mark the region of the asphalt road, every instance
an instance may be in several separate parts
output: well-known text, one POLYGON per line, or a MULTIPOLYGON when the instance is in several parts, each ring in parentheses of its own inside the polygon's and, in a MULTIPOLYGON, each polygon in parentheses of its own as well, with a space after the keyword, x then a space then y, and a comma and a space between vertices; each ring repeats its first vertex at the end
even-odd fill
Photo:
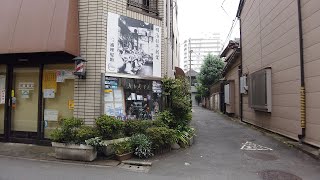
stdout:
POLYGON ((61 179, 66 180, 78 179, 83 180, 90 179, 137 179, 141 180, 148 179, 213 179, 222 180, 226 179, 253 180, 265 178, 275 180, 279 179, 290 180, 295 179, 289 175, 306 180, 320 180, 320 162, 274 139, 246 126, 229 120, 220 115, 198 107, 194 107, 193 119, 193 123, 197 130, 197 137, 195 143, 191 148, 178 150, 162 156, 154 161, 152 168, 148 173, 140 173, 132 172, 116 167, 92 167, 83 165, 65 164, 50 162, 43 162, 4 157, 0 157, 0 180, 40 180, 44 179, 53 180, 61 179), (262 148, 273 149, 271 150, 253 150, 262 148), (247 143, 248 147, 243 145, 247 143), (254 144, 263 146, 254 146, 254 144))

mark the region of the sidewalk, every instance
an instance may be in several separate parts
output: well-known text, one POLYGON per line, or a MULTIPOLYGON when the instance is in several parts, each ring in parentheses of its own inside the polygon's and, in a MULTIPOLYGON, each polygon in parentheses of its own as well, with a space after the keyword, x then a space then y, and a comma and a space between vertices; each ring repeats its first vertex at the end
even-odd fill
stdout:
POLYGON ((96 166, 115 166, 119 165, 120 162, 113 160, 100 158, 92 162, 71 161, 69 160, 60 160, 55 158, 54 148, 47 146, 41 146, 28 144, 8 143, 1 143, 0 141, 0 156, 15 157, 15 158, 24 159, 34 160, 45 161, 50 161, 68 163, 74 164, 74 163, 78 164, 82 164, 96 166))

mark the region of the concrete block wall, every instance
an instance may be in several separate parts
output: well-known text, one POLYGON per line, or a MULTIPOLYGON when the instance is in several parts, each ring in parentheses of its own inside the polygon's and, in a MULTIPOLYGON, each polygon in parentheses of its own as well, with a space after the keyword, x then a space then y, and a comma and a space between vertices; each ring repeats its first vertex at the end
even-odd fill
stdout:
POLYGON ((102 73, 105 73, 106 59, 107 31, 107 14, 110 12, 126 16, 153 24, 162 27, 162 36, 161 59, 162 63, 161 68, 163 78, 167 73, 167 68, 168 64, 165 59, 167 59, 166 52, 167 47, 166 34, 167 31, 165 22, 165 4, 163 0, 159 0, 158 4, 159 16, 156 18, 133 11, 129 10, 127 7, 127 0, 79 0, 79 17, 80 39, 80 55, 87 60, 87 79, 77 79, 75 82, 75 105, 74 116, 80 118, 85 119, 86 124, 90 125, 94 124, 94 119, 102 114, 102 95, 101 91, 102 73))

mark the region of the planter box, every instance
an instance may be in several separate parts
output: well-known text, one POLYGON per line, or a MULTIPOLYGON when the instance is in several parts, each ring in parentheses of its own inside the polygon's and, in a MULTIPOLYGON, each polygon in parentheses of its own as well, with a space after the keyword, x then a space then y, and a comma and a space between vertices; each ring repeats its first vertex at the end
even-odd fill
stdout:
POLYGON ((68 160, 85 161, 89 162, 95 160, 97 156, 97 151, 91 146, 84 145, 68 144, 52 142, 52 147, 56 148, 55 149, 56 158, 59 159, 68 160))
POLYGON ((129 153, 121 155, 117 155, 116 153, 116 159, 119 161, 124 161, 132 158, 133 154, 132 152, 129 153))
POLYGON ((160 149, 155 149, 153 153, 155 154, 153 155, 159 155, 167 153, 171 151, 171 145, 167 145, 169 146, 158 148, 160 149))
POLYGON ((194 136, 192 136, 189 140, 189 144, 191 147, 194 143, 194 136))
POLYGON ((103 142, 105 146, 103 150, 104 155, 107 156, 111 156, 115 154, 115 152, 113 148, 113 144, 116 143, 122 142, 130 139, 128 138, 122 138, 118 139, 110 140, 103 141, 103 142))

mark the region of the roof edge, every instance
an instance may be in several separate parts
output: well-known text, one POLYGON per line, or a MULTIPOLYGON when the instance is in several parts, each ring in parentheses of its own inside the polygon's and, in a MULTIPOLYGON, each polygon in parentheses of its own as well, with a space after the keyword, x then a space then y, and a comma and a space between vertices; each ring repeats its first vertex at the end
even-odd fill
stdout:
POLYGON ((240 0, 237 12, 236 17, 240 18, 243 7, 245 3, 245 0, 240 0))

